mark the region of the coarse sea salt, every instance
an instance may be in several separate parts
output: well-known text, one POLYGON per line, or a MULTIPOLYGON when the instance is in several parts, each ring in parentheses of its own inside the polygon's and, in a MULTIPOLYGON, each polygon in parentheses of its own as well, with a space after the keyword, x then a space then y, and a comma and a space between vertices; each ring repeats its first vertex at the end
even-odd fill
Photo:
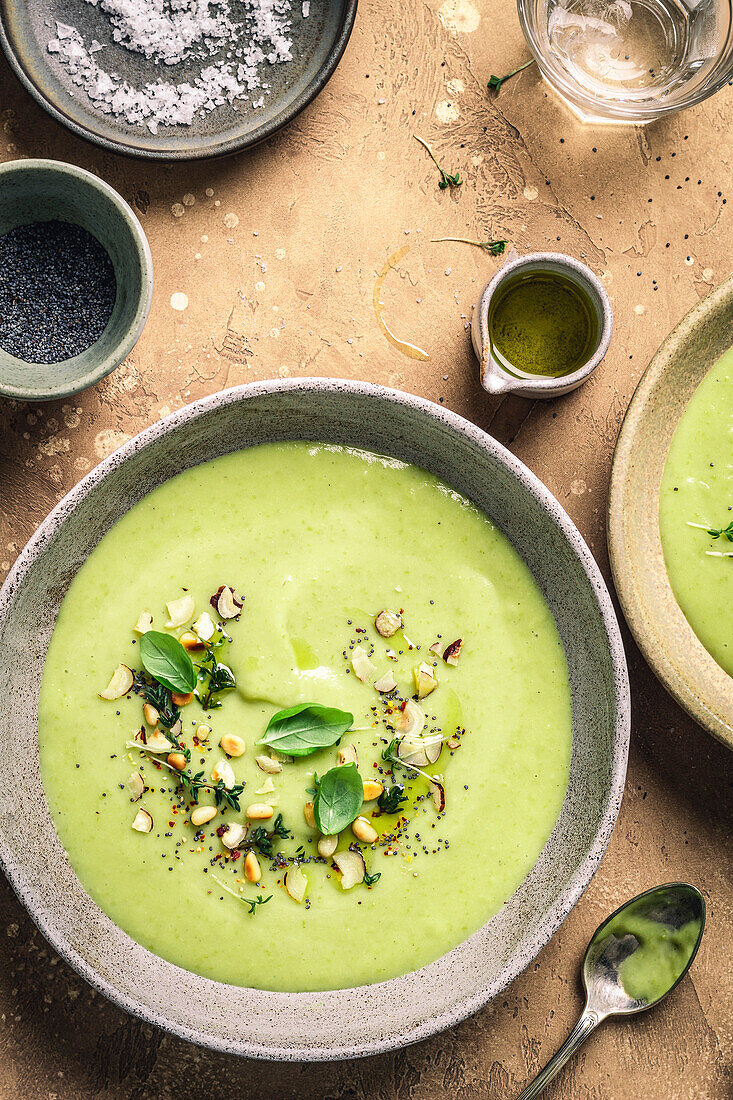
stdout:
POLYGON ((145 125, 154 135, 160 126, 190 125, 196 117, 224 105, 249 100, 252 109, 262 108, 270 88, 260 74, 260 67, 292 61, 290 30, 291 0, 244 0, 236 5, 243 18, 233 21, 228 0, 83 0, 105 13, 110 22, 112 42, 151 61, 156 65, 172 66, 187 62, 186 78, 177 83, 158 78, 135 88, 110 67, 102 68, 94 55, 106 47, 94 38, 88 47, 81 33, 73 26, 56 21, 56 36, 46 47, 68 69, 72 82, 83 89, 98 111, 121 118, 131 124, 145 125), (192 73, 197 60, 202 67, 192 73))

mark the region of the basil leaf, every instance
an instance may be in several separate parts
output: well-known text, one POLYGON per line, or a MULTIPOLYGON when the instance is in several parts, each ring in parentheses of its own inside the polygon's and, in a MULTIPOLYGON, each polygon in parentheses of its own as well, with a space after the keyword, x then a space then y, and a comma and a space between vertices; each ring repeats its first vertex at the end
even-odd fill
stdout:
POLYGON ((151 630, 142 635, 139 645, 140 657, 146 672, 165 687, 174 692, 183 693, 190 693, 196 685, 197 677, 191 658, 179 641, 172 636, 161 632, 151 630))
POLYGON ((304 757, 322 748, 334 745, 351 726, 354 719, 351 713, 317 704, 299 704, 293 707, 281 710, 272 717, 263 736, 258 743, 271 746, 286 755, 304 757))
POLYGON ((316 826, 323 835, 334 835, 340 832, 355 820, 361 810, 364 794, 363 783, 356 764, 352 763, 332 768, 320 779, 313 809, 316 826))

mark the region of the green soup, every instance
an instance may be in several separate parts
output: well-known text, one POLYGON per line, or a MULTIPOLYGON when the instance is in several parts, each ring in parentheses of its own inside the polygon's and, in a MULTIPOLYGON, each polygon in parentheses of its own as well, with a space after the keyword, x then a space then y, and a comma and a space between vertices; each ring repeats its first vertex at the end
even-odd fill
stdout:
POLYGON ((660 531, 666 567, 676 599, 693 629, 706 649, 729 675, 733 675, 733 620, 727 610, 733 605, 733 556, 724 556, 733 553, 733 350, 726 353, 709 372, 693 396, 676 429, 665 466, 660 493, 660 531))
MULTIPOLYGON (((482 513, 434 476, 391 459, 337 447, 294 442, 256 447, 193 468, 167 482, 131 509, 100 542, 68 589, 52 636, 40 691, 39 726, 42 777, 54 823, 82 884, 103 910, 129 935, 159 956, 216 980, 274 990, 320 990, 380 981, 426 965, 477 930, 509 898, 534 864, 558 817, 567 786, 571 741, 571 704, 567 666, 555 622, 530 573, 508 541, 482 513), (167 628, 166 602, 193 595, 196 620, 221 585, 232 585, 245 600, 240 617, 223 623, 232 640, 216 652, 236 678, 236 688, 219 695, 220 708, 204 710, 197 700, 181 708, 180 744, 192 754, 186 771, 207 781, 224 756, 218 740, 232 733, 246 742, 246 753, 228 761, 238 785, 245 784, 239 812, 226 804, 198 831, 190 822, 190 788, 180 787, 173 771, 141 748, 125 746, 142 724, 142 700, 134 691, 112 702, 98 697, 119 662, 140 670, 139 615, 152 612, 154 630, 180 636, 182 628, 167 628), (406 788, 397 814, 382 812, 374 800, 360 810, 379 835, 376 843, 359 842, 350 827, 341 832, 338 851, 361 851, 369 878, 347 890, 333 860, 317 856, 319 833, 306 822, 304 809, 324 774, 337 764, 337 745, 294 760, 280 757, 281 772, 267 775, 254 760, 268 750, 257 744, 274 713, 299 703, 316 703, 352 712, 354 728, 341 739, 341 751, 356 749, 361 778, 406 788), (418 703, 443 746, 439 759, 419 774, 388 759, 401 709, 414 694, 413 669, 426 663, 438 686, 418 703), (216 829, 242 821, 252 803, 270 803, 273 819, 253 822, 237 855, 224 847, 216 829), (257 851, 262 880, 253 886, 242 870, 255 827, 271 833, 278 814, 285 837, 269 835, 270 857, 257 851), (354 674, 357 646, 369 654, 375 680, 390 672, 399 686, 388 696, 354 674), (384 607, 401 614, 405 627, 387 639, 375 630, 375 615, 384 607), (308 884, 300 904, 284 888, 285 872, 297 866, 308 884), (133 771, 144 777, 145 793, 134 803, 126 785, 133 771), (153 818, 152 830, 143 834, 130 826, 141 808, 153 818), (459 638, 464 642, 456 664, 445 663, 441 651, 459 638), (429 776, 440 776, 446 807, 436 805, 429 776), (212 727, 207 742, 197 738, 200 723, 212 727)), ((213 805, 214 791, 202 788, 199 805, 213 805)))

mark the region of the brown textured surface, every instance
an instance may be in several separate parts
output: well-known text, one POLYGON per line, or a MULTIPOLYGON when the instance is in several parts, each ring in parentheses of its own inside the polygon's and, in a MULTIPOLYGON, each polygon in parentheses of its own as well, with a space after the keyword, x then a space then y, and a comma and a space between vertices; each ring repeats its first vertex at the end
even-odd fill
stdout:
MULTIPOLYGON (((21 92, 4 67, 0 71, 0 157, 47 156, 70 160, 100 173, 134 204, 152 243, 157 283, 149 325, 129 361, 102 384, 70 401, 38 407, 0 403, 0 567, 3 575, 41 517, 100 458, 153 419, 203 394, 257 377, 312 374, 362 377, 443 400, 512 447, 562 500, 607 571, 604 513, 611 452, 623 411, 646 362, 667 331, 727 270, 733 235, 727 143, 733 94, 729 89, 687 114, 643 130, 583 129, 528 70, 488 101, 484 81, 523 59, 524 49, 512 6, 504 0, 429 0, 400 7, 364 0, 345 60, 323 95, 287 131, 246 157, 206 165, 157 167, 100 154, 57 127, 21 92), (549 246, 580 256, 605 279, 618 325, 609 356, 591 383, 554 403, 490 399, 479 388, 464 319, 497 261, 463 245, 430 245, 432 236, 506 236, 519 250, 549 246), (373 280, 389 255, 408 242, 412 249, 385 283, 386 318, 397 334, 426 348, 431 359, 419 364, 390 347, 377 327, 372 306, 373 280), (410 135, 413 129, 434 140, 450 171, 459 166, 467 182, 453 193, 438 192, 430 163, 410 135), (171 295, 181 291, 190 299, 184 311, 171 309, 171 295)), ((731 755, 700 731, 669 699, 629 643, 635 718, 626 797, 609 851, 592 886, 554 940, 501 1000, 454 1030, 421 1045, 364 1062, 303 1067, 247 1063, 203 1052, 139 1024, 95 996, 47 947, 5 884, 0 887, 0 1098, 258 1097, 267 1100, 414 1100, 510 1098, 561 1042, 580 1008, 577 968, 589 933, 618 901, 659 881, 686 877, 701 887, 709 903, 709 926, 692 974, 669 1001, 643 1018, 605 1025, 547 1094, 557 1100, 722 1100, 733 1095, 733 998, 727 958, 733 944, 731 755)))

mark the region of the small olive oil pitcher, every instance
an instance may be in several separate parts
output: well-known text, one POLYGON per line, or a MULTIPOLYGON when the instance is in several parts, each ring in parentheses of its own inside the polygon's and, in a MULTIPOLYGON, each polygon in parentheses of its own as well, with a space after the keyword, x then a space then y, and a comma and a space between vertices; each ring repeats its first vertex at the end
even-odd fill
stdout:
POLYGON ((613 325, 613 313, 607 293, 599 280, 586 265, 570 257, 556 253, 534 253, 507 261, 486 286, 474 311, 471 326, 472 341, 480 366, 480 377, 483 387, 491 394, 515 393, 532 398, 550 398, 569 392, 583 383, 601 362, 609 346, 613 325))

